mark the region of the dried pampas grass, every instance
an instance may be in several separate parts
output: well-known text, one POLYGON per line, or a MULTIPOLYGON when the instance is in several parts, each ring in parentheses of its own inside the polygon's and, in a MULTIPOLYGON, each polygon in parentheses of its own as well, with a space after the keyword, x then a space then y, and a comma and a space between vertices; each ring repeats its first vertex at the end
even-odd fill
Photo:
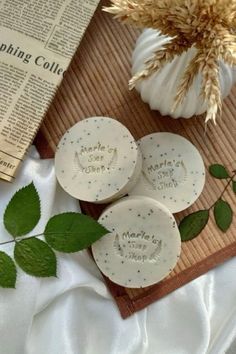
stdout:
POLYGON ((164 49, 156 52, 146 63, 145 69, 134 76, 130 81, 130 88, 132 89, 138 81, 143 80, 159 70, 167 63, 172 61, 176 55, 180 55, 193 46, 197 49, 197 53, 187 67, 182 77, 177 93, 173 110, 175 110, 183 101, 196 75, 200 72, 202 76, 202 80, 201 95, 207 104, 207 112, 206 121, 212 120, 216 122, 217 113, 221 111, 222 104, 221 97, 219 77, 219 60, 222 60, 231 66, 236 65, 236 0, 112 0, 112 5, 103 9, 112 14, 121 21, 142 28, 152 28, 160 31, 165 35, 172 37, 171 42, 166 45, 164 49))

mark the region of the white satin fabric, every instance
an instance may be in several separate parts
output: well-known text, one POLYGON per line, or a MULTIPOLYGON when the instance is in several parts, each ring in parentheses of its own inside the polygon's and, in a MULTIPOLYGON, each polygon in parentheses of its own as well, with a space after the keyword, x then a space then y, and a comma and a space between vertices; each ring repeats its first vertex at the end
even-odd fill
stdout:
MULTIPOLYGON (((115 303, 104 284, 101 274, 85 250, 75 255, 58 255, 58 278, 53 278, 40 280, 29 276, 18 270, 17 290, 0 289, 0 354, 207 354, 223 354, 227 349, 230 354, 236 354, 236 347, 233 343, 236 333, 236 258, 232 260, 185 286, 126 320, 122 320, 115 303)), ((65 211, 79 210, 79 204, 63 192, 57 184, 54 175, 53 161, 40 161, 33 150, 31 156, 27 158, 15 182, 11 184, 0 181, 0 241, 9 240, 8 236, 2 225, 2 218, 5 206, 15 191, 33 180, 42 198, 42 218, 33 233, 40 233, 51 215, 65 211)), ((12 244, 0 247, 12 255, 12 244)))

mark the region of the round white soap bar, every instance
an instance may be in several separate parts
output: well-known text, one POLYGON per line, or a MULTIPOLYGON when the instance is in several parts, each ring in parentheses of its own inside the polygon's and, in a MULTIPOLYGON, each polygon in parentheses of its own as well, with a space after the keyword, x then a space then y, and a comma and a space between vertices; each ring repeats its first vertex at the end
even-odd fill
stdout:
POLYGON ((131 195, 137 195, 150 196, 163 204, 173 213, 180 212, 193 204, 200 195, 203 189, 205 182, 205 169, 203 159, 195 146, 182 136, 170 133, 155 133, 142 138, 137 142, 140 148, 143 156, 143 166, 139 181, 129 193, 131 195))
POLYGON ((80 122, 73 126, 62 138, 58 146, 55 158, 55 165, 56 175, 60 184, 64 190, 74 197, 81 200, 97 203, 106 203, 118 198, 128 193, 137 181, 141 173, 142 159, 140 152, 134 139, 126 127, 116 120, 105 117, 91 117, 80 122))
POLYGON ((92 249, 95 261, 102 272, 110 279, 114 282, 120 285, 132 288, 136 288, 145 287, 157 283, 167 276, 174 268, 180 255, 181 249, 181 241, 179 231, 175 219, 166 207, 151 198, 143 197, 127 197, 115 203, 106 209, 99 219, 99 222, 111 232, 92 245, 92 249))

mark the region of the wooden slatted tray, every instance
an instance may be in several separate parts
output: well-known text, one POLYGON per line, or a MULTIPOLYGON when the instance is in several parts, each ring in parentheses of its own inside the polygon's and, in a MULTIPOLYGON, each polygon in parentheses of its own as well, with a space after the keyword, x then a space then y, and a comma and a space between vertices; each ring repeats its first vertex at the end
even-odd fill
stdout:
MULTIPOLYGON (((147 105, 143 103, 136 92, 129 92, 127 83, 130 76, 130 65, 132 51, 139 32, 129 27, 123 26, 101 11, 101 6, 106 5, 109 1, 102 1, 89 27, 77 53, 54 100, 37 137, 36 142, 42 157, 52 157, 58 142, 67 129, 80 120, 90 116, 101 115, 113 117, 124 123, 137 139, 146 134, 158 131, 167 131, 180 134, 192 141, 200 151, 204 159, 206 167, 213 163, 222 163, 232 170, 236 168, 236 88, 226 100, 223 109, 223 116, 216 127, 210 123, 206 132, 203 118, 183 119, 175 120, 168 117, 161 117, 158 112, 151 111, 147 105)), ((183 250, 181 258, 177 266, 170 276, 159 284, 143 289, 129 289, 118 286, 106 279, 107 284, 119 307, 121 315, 125 318, 197 277, 226 260, 236 255, 236 216, 229 231, 225 235, 216 228, 212 215, 209 224, 199 237, 192 241, 183 244, 183 250)), ((176 216, 178 220, 193 211, 209 207, 219 196, 225 182, 216 180, 207 175, 206 187, 201 197, 192 207, 176 216)), ((82 204, 83 211, 97 218, 102 210, 102 206, 96 206, 86 203, 82 204)), ((236 213, 236 196, 229 192, 226 197, 236 213)))

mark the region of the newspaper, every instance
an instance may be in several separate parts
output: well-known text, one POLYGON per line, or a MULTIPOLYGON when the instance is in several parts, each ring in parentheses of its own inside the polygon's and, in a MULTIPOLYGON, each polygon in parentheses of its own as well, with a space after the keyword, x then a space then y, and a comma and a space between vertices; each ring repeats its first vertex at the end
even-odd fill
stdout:
POLYGON ((25 155, 60 84, 72 58, 93 15, 100 0, 0 0, 0 178, 9 181, 14 179, 18 168, 25 155))

